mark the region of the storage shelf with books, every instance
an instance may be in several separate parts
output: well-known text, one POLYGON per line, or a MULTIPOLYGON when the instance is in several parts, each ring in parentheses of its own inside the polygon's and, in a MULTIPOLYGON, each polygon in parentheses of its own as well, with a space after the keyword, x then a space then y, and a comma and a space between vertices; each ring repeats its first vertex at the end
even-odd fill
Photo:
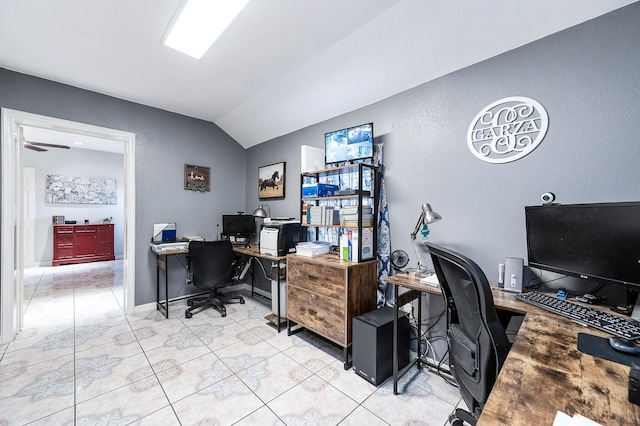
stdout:
POLYGON ((315 241, 328 242, 337 247, 350 235, 355 248, 351 253, 351 260, 357 262, 365 260, 375 259, 377 246, 377 210, 376 201, 379 197, 378 168, 367 164, 352 164, 337 167, 301 173, 301 222, 303 230, 307 232, 307 241, 315 241))

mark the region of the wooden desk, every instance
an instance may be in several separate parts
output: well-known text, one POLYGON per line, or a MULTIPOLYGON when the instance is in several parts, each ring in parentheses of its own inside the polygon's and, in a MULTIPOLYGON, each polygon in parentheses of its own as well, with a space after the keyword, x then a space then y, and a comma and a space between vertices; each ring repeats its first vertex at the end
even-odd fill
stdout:
MULTIPOLYGON (((628 381, 629 367, 582 353, 577 348, 577 337, 580 332, 607 337, 607 334, 596 329, 582 326, 561 316, 553 314, 515 299, 515 295, 492 287, 495 308, 526 315, 479 420, 478 426, 510 425, 551 425, 558 410, 570 415, 578 413, 604 425, 640 425, 640 406, 628 402, 628 381)), ((397 274, 387 279, 388 283, 393 285, 434 294, 441 294, 440 289, 423 284, 405 274, 397 274)))
MULTIPOLYGON (((258 245, 254 245, 247 246, 234 246, 234 252, 244 255, 249 256, 250 258, 252 270, 252 283, 251 294, 254 295, 255 268, 253 262, 256 259, 264 259, 273 261, 277 263, 277 287, 276 291, 277 309, 277 315, 269 315, 265 318, 277 326, 277 331, 280 332, 283 321, 281 314, 281 286, 280 261, 286 261, 286 256, 276 256, 260 253, 258 245)), ((273 299, 274 295, 271 296, 273 299)))

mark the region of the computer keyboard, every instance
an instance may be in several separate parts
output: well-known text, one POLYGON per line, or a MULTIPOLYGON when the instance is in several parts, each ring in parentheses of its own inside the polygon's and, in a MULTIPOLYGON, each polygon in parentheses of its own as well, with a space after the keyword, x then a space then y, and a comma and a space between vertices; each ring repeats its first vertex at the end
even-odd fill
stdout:
POLYGON ((568 318, 578 323, 598 329, 619 337, 629 340, 635 340, 640 339, 640 322, 628 319, 573 302, 560 299, 548 294, 536 291, 517 294, 516 298, 530 304, 545 310, 568 318))

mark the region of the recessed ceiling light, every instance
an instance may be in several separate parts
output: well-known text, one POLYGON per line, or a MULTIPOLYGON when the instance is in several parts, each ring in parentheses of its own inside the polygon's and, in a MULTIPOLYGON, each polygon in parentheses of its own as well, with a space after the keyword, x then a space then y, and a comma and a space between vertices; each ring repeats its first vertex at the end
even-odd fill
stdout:
POLYGON ((84 142, 78 141, 73 142, 77 145, 81 146, 84 145, 84 142))
POLYGON ((162 41, 165 45, 200 60, 202 56, 245 6, 249 0, 183 0, 177 10, 163 37, 162 41))

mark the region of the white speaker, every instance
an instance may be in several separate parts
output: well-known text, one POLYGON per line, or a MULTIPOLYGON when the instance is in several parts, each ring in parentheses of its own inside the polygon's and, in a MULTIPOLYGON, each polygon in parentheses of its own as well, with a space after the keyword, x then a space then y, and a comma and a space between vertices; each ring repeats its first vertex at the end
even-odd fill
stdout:
POLYGON ((523 265, 524 261, 522 258, 508 257, 505 260, 505 269, 504 286, 504 290, 512 292, 517 292, 519 293, 523 291, 523 265))

